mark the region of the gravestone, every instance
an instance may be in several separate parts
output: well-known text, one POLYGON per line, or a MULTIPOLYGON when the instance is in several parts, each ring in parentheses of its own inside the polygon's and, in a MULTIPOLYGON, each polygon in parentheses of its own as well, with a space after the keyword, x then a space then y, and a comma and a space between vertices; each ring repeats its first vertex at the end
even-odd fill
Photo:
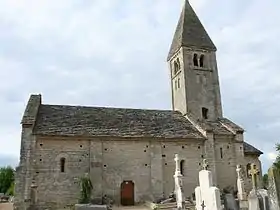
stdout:
POLYGON ((276 210, 280 210, 280 173, 279 169, 274 168, 276 167, 271 167, 268 171, 268 188, 269 204, 271 208, 271 209, 276 210))
POLYGON ((176 165, 174 177, 175 187, 175 192, 177 205, 177 209, 184 209, 185 207, 185 199, 183 191, 183 182, 182 177, 183 177, 181 173, 180 164, 180 159, 178 154, 175 154, 175 159, 174 157, 175 165, 176 165))
POLYGON ((245 189, 244 172, 242 168, 241 169, 241 165, 237 165, 236 171, 237 173, 237 185, 238 193, 237 195, 239 200, 242 201, 247 200, 247 195, 245 189))
POLYGON ((213 182, 212 175, 211 171, 208 170, 208 165, 206 161, 207 160, 203 160, 203 168, 204 169, 199 172, 199 186, 195 188, 196 205, 196 209, 199 210, 221 210, 222 208, 220 196, 220 190, 216 187, 213 186, 213 182))
POLYGON ((224 205, 226 210, 239 210, 238 204, 237 203, 233 195, 231 194, 225 194, 224 201, 224 205))
POLYGON ((258 184, 257 182, 260 172, 257 168, 255 164, 251 164, 251 168, 249 172, 251 176, 252 180, 252 185, 253 189, 250 192, 248 196, 248 202, 249 210, 269 210, 268 201, 267 191, 263 189, 259 190, 258 188, 258 184))

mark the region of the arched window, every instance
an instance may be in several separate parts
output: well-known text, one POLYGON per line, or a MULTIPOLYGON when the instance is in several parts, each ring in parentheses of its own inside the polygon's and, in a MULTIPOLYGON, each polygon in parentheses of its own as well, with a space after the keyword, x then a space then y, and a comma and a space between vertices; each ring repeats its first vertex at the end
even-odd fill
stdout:
POLYGON ((204 54, 200 55, 200 57, 199 61, 200 67, 204 67, 204 55, 202 55, 204 54))
POLYGON ((251 164, 249 162, 246 166, 246 171, 248 179, 250 176, 251 164))
POLYGON ((202 107, 202 116, 204 119, 208 119, 208 109, 204 107, 202 107))
POLYGON ((177 73, 180 69, 180 61, 178 57, 174 62, 173 65, 174 71, 174 75, 177 74, 177 73))
POLYGON ((196 54, 194 54, 193 58, 193 62, 194 66, 198 66, 198 55, 196 54))
POLYGON ((182 175, 184 175, 184 160, 181 160, 180 163, 180 170, 182 175))
POLYGON ((65 163, 66 159, 65 158, 61 158, 60 161, 60 172, 63 172, 61 173, 65 172, 65 163))

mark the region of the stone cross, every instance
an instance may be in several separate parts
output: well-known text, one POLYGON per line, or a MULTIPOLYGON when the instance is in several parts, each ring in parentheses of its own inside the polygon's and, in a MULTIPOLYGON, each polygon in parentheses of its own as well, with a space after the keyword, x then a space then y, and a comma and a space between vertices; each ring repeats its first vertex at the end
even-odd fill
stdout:
POLYGON ((241 165, 237 165, 236 171, 237 173, 237 183, 238 195, 238 199, 242 201, 246 200, 247 199, 247 195, 245 189, 245 185, 243 177, 243 171, 241 167, 241 165))
POLYGON ((208 170, 209 165, 208 164, 206 159, 204 159, 203 162, 202 167, 203 165, 203 170, 208 170))
POLYGON ((178 175, 180 174, 181 175, 180 163, 180 159, 178 154, 175 154, 175 159, 174 157, 175 164, 175 168, 176 166, 175 171, 175 175, 179 174, 178 175))
POLYGON ((185 199, 183 189, 183 182, 182 177, 183 177, 181 173, 180 166, 180 159, 178 154, 175 154, 175 159, 174 157, 175 165, 176 165, 174 177, 175 187, 175 192, 177 205, 177 209, 184 209, 185 207, 185 199))
POLYGON ((252 181, 253 189, 257 189, 257 178, 260 172, 257 168, 258 167, 254 164, 251 164, 251 168, 249 172, 249 173, 252 177, 252 181))

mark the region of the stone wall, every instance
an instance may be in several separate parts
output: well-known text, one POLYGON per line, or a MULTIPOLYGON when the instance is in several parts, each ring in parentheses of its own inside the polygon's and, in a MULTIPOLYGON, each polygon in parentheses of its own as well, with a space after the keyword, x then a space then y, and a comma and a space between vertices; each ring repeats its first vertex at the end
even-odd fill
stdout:
POLYGON ((122 182, 132 180, 135 185, 135 202, 157 199, 164 195, 168 196, 174 189, 174 181, 173 177, 175 168, 174 159, 174 154, 177 152, 184 161, 183 165, 184 175, 184 189, 187 196, 191 196, 195 188, 198 184, 197 174, 201 168, 201 163, 204 156, 203 142, 190 140, 180 141, 172 141, 152 139, 114 139, 110 138, 96 139, 88 139, 48 137, 37 137, 36 150, 36 164, 34 167, 34 176, 38 185, 38 201, 41 205, 59 207, 65 208, 66 204, 76 203, 79 195, 79 187, 77 179, 87 173, 89 173, 94 186, 94 197, 100 197, 105 194, 114 199, 116 203, 120 203, 120 187, 122 182), (65 158, 65 173, 61 172, 60 163, 61 158, 65 158))
MULTIPOLYGON (((38 201, 40 205, 56 208, 63 208, 78 201, 79 194, 79 190, 78 178, 88 172, 94 185, 93 197, 101 197, 104 195, 113 198, 116 203, 120 203, 120 188, 123 181, 134 181, 135 202, 139 202, 147 200, 154 200, 164 196, 168 196, 174 189, 174 179, 173 177, 175 168, 174 157, 176 152, 183 161, 182 166, 184 178, 184 191, 186 196, 191 196, 195 188, 198 184, 198 173, 201 169, 202 160, 206 157, 209 152, 205 146, 205 142, 196 140, 179 140, 132 138, 94 138, 56 137, 38 136, 36 139, 36 150, 33 155, 36 161, 32 168, 32 175, 38 184, 38 201), (65 158, 65 172, 61 172, 61 159, 65 158)), ((215 136, 215 164, 218 186, 222 188, 232 184, 234 187, 236 182, 235 171, 236 163, 234 150, 236 150, 235 145, 230 136, 215 136), (223 148, 223 160, 220 156, 220 148, 223 148)))

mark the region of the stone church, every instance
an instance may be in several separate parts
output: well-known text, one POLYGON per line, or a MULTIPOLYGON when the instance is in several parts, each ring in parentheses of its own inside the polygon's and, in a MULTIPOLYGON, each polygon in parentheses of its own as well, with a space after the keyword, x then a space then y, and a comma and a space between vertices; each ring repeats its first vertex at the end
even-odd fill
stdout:
POLYGON ((97 198, 105 195, 113 199, 115 203, 124 204, 131 204, 147 200, 155 200, 164 196, 168 196, 174 189, 174 182, 173 178, 175 167, 174 156, 177 152, 182 159, 180 166, 184 179, 184 189, 186 196, 191 196, 198 183, 198 173, 202 168, 202 160, 207 159, 210 169, 213 173, 214 183, 221 189, 236 186, 236 165, 241 164, 244 168, 248 191, 250 188, 249 177, 246 173, 248 163, 255 163, 261 169, 259 157, 262 152, 244 141, 243 135, 244 130, 223 115, 216 55, 216 48, 190 4, 186 0, 180 16, 167 58, 170 71, 170 79, 172 91, 172 110, 159 110, 116 108, 60 105, 53 105, 42 103, 42 95, 31 95, 28 102, 21 122, 22 126, 20 160, 16 176, 16 190, 15 205, 20 206, 30 198, 30 187, 33 181, 38 185, 37 192, 39 205, 50 208, 66 208, 67 205, 77 203, 80 189, 77 180, 87 172, 93 184, 93 197, 97 198))

